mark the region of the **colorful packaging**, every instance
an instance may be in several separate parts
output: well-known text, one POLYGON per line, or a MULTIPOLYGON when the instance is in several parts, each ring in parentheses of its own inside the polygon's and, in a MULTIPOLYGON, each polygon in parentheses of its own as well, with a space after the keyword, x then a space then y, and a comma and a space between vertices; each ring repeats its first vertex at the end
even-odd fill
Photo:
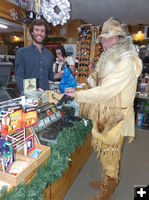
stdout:
POLYGON ((23 126, 23 122, 22 107, 20 105, 16 106, 8 107, 6 111, 5 110, 5 114, 3 118, 2 116, 1 123, 1 133, 2 135, 6 135, 11 133, 15 133, 14 132, 22 130, 23 126))
POLYGON ((143 113, 138 113, 138 121, 137 128, 142 128, 143 121, 144 115, 143 113))
POLYGON ((37 113, 36 108, 32 107, 33 108, 25 108, 24 112, 23 113, 23 127, 26 127, 24 128, 32 126, 36 124, 37 124, 37 113))

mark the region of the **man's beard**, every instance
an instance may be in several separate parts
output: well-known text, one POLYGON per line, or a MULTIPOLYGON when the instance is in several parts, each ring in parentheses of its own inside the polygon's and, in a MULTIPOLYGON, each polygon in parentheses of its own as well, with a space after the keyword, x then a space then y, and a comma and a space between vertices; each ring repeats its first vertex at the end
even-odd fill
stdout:
POLYGON ((43 42, 45 38, 45 36, 41 42, 37 41, 35 37, 33 36, 32 35, 32 40, 38 44, 43 44, 43 42))

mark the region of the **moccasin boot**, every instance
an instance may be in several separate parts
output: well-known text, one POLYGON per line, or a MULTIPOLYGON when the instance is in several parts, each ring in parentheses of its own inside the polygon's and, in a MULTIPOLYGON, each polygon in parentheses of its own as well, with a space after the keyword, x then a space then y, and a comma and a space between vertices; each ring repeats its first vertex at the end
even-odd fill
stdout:
POLYGON ((111 195, 114 191, 116 187, 118 184, 118 179, 109 177, 110 176, 105 175, 104 176, 103 180, 101 180, 101 182, 100 186, 99 191, 96 195, 96 196, 93 197, 88 199, 89 200, 110 200, 111 195))

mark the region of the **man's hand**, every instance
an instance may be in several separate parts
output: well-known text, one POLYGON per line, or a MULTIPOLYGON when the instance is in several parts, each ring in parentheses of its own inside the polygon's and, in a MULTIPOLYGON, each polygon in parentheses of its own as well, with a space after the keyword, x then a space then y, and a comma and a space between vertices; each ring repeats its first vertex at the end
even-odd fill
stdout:
POLYGON ((69 87, 71 88, 66 88, 65 93, 67 95, 71 97, 74 97, 75 89, 76 88, 69 87))
POLYGON ((59 72, 54 75, 54 79, 60 79, 62 76, 64 72, 64 70, 63 70, 59 72))
POLYGON ((66 60, 61 56, 59 56, 58 59, 60 62, 64 62, 66 60))
POLYGON ((38 91, 43 92, 44 90, 42 88, 38 88, 38 91))

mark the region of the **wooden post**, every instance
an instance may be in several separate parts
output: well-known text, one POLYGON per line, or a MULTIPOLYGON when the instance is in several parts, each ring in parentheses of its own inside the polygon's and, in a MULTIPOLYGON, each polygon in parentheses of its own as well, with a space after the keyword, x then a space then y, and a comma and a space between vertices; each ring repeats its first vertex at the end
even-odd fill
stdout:
POLYGON ((29 32, 29 27, 25 27, 24 30, 24 46, 27 46, 31 45, 32 41, 31 36, 29 32))

